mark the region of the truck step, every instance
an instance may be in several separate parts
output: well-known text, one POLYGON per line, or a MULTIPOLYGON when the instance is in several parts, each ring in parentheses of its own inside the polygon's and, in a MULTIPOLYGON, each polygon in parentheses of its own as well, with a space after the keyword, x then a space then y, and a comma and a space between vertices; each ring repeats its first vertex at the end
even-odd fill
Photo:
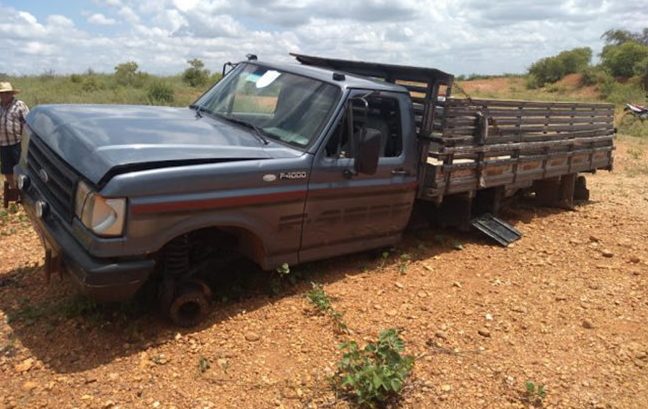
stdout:
POLYGON ((502 220, 493 216, 492 214, 487 213, 471 220, 471 225, 481 232, 505 247, 522 237, 522 233, 509 224, 502 220))

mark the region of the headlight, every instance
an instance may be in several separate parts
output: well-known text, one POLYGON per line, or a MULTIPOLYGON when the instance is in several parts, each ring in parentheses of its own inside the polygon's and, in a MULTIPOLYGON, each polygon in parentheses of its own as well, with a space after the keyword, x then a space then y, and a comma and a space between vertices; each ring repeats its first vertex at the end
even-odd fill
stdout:
POLYGON ((122 235, 124 227, 126 207, 126 198, 106 198, 100 195, 91 188, 85 183, 81 181, 78 185, 75 197, 75 212, 83 224, 98 235, 105 236, 117 236, 122 235))

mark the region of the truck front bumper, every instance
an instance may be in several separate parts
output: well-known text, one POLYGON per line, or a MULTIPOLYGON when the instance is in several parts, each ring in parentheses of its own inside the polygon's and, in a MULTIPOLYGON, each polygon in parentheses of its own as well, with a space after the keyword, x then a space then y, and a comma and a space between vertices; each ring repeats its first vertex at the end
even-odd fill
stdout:
MULTIPOLYGON (((154 260, 143 258, 134 259, 110 258, 95 258, 84 249, 64 226, 65 221, 61 220, 58 215, 51 211, 46 212, 40 217, 36 216, 35 206, 39 193, 35 187, 31 187, 22 191, 22 204, 34 227, 43 242, 46 252, 50 252, 52 259, 59 259, 63 267, 78 285, 83 293, 100 302, 125 301, 133 297, 139 288, 146 282, 155 265, 154 260)), ((54 263, 48 262, 46 268, 51 268, 54 263)))

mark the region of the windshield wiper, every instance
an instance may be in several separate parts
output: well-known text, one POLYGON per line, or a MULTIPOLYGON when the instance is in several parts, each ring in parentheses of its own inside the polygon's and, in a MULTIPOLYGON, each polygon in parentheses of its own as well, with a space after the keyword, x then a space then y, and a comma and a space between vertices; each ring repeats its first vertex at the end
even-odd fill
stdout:
POLYGON ((211 113, 216 116, 230 122, 246 127, 255 131, 255 135, 266 145, 270 143, 265 136, 265 131, 261 128, 251 123, 238 119, 221 114, 217 113, 211 113))

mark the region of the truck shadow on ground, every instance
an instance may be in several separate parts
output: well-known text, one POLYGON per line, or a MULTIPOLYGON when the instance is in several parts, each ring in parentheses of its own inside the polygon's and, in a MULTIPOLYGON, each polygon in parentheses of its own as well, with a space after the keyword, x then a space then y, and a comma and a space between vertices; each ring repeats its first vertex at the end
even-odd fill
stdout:
MULTIPOLYGON (((130 304, 98 305, 79 295, 67 279, 54 278, 48 286, 41 267, 18 268, 0 275, 0 308, 7 318, 0 328, 0 354, 16 362, 25 358, 16 346, 18 342, 46 367, 57 373, 74 373, 92 369, 120 358, 133 355, 173 339, 178 333, 185 335, 202 331, 245 311, 250 312, 288 296, 306 293, 311 287, 311 282, 327 284, 370 271, 377 274, 393 269, 403 268, 411 263, 449 252, 459 252, 466 243, 493 246, 497 245, 474 232, 467 233, 449 229, 428 229, 407 232, 398 247, 338 257, 299 266, 281 279, 278 274, 269 274, 247 263, 242 263, 232 270, 220 273, 210 284, 214 289, 214 301, 211 313, 205 321, 196 327, 188 329, 174 327, 156 311, 154 300, 143 297, 130 304)), ((504 214, 505 219, 514 224, 548 216, 561 210, 541 208, 520 207, 509 210, 504 214)))

